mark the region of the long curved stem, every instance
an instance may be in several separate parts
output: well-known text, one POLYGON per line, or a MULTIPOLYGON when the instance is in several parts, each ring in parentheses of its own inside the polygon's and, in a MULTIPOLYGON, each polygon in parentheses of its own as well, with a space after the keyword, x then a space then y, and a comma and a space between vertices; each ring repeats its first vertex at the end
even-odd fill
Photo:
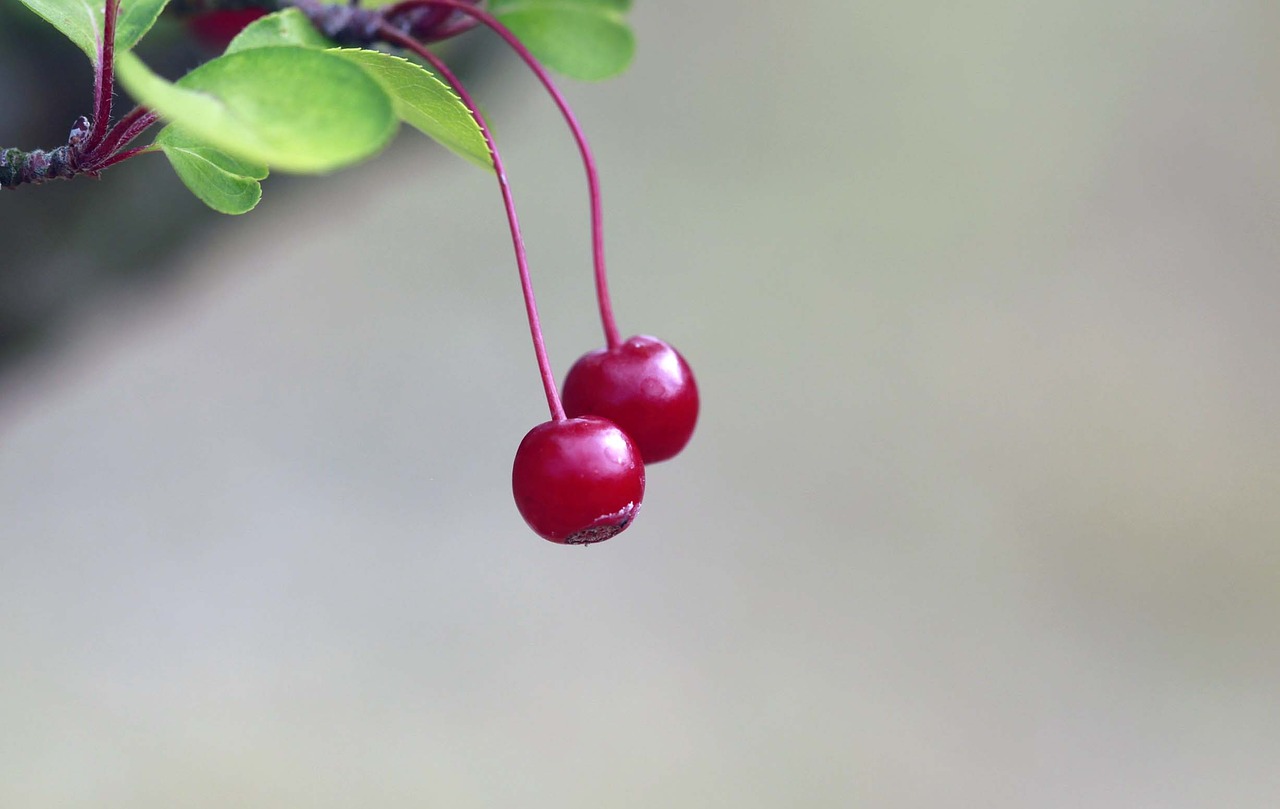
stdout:
POLYGON ((577 143, 586 174, 590 203, 594 275, 600 316, 607 346, 613 348, 620 344, 621 338, 616 323, 608 289, 604 242, 602 203, 597 168, 585 134, 567 102, 554 83, 546 70, 516 36, 491 14, 459 0, 406 0, 387 10, 387 15, 393 17, 399 11, 415 7, 430 6, 451 8, 471 16, 495 32, 528 66, 537 77, 554 101, 577 143))
POLYGON ((511 234, 530 332, 545 393, 552 420, 563 421, 566 417, 555 383, 545 345, 528 266, 527 256, 510 188, 497 146, 485 121, 463 84, 438 57, 411 37, 382 22, 378 33, 386 42, 405 48, 427 61, 452 87, 467 107, 480 130, 490 151, 496 176, 500 187, 511 234))

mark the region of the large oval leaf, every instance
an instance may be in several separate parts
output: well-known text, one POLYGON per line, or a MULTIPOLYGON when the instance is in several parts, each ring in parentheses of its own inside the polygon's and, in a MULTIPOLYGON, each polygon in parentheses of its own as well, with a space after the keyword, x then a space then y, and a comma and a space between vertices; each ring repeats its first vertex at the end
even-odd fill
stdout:
POLYGON ((156 75, 130 53, 117 61, 117 71, 122 84, 138 101, 171 122, 189 136, 238 158, 297 173, 320 173, 346 166, 371 156, 385 146, 398 126, 390 99, 379 83, 353 63, 329 52, 297 47, 262 47, 235 52, 206 63, 173 84, 156 75))
POLYGON ((617 0, 512 0, 495 5, 495 15, 548 67, 572 78, 593 81, 612 77, 624 71, 634 57, 635 39, 622 14, 627 4, 617 0))
POLYGON ((615 12, 622 13, 628 11, 632 5, 631 0, 491 0, 488 4, 490 11, 496 14, 524 7, 576 6, 603 12, 615 12))
POLYGON ((357 65, 382 86, 389 96, 397 116, 462 157, 486 169, 493 168, 486 142, 468 109, 451 89, 431 72, 408 60, 382 52, 365 49, 333 49, 333 43, 318 32, 301 10, 292 8, 265 16, 247 26, 228 46, 226 53, 277 45, 291 45, 324 49, 357 65))
POLYGON ((304 47, 324 49, 334 47, 334 43, 318 31, 306 16, 297 8, 290 8, 261 17, 248 25, 230 42, 225 52, 229 53, 254 48, 281 45, 293 45, 304 47))
MULTIPOLYGON (((100 0, 19 0, 25 5, 60 31, 85 52, 96 68, 98 62, 98 52, 104 25, 104 3, 100 0)), ((115 44, 117 52, 122 53, 131 49, 154 24, 169 0, 125 0, 117 17, 115 44)))
POLYGON ((343 49, 330 52, 356 63, 382 85, 390 96, 397 114, 402 120, 436 140, 457 154, 485 169, 492 169, 492 160, 486 141, 471 114, 458 96, 432 73, 408 60, 381 52, 364 49, 343 49))

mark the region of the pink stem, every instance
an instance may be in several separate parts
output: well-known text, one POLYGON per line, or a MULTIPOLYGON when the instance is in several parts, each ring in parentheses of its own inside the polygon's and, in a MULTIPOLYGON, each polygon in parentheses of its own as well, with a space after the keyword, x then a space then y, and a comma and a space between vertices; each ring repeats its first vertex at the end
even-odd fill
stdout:
POLYGON ((91 157, 96 160, 108 159, 116 152, 126 146, 148 128, 156 123, 158 119, 156 115, 143 107, 135 107, 132 111, 120 119, 110 130, 100 147, 91 157))
POLYGON ((451 8, 473 17, 492 30, 508 44, 534 73, 557 105, 578 146, 587 177, 590 203, 594 272, 599 311, 607 345, 611 350, 622 342, 616 323, 608 290, 604 243, 602 204, 596 165, 585 135, 570 107, 544 68, 516 36, 491 14, 460 0, 406 0, 387 10, 387 15, 393 18, 398 11, 425 5, 451 8))
POLYGON ((97 171, 107 168, 143 153, 149 152, 157 148, 151 145, 134 148, 117 152, 98 164, 94 170, 97 171))
POLYGON ((445 26, 433 32, 430 38, 433 41, 441 41, 452 38, 468 31, 476 27, 477 23, 474 19, 468 19, 463 21, 445 26))
POLYGON ((109 122, 111 115, 114 90, 114 44, 116 24, 120 0, 106 0, 104 8, 104 28, 98 51, 98 64, 95 71, 94 118, 90 135, 85 147, 86 152, 92 154, 100 146, 107 135, 109 122))
POLYGON ((403 47, 429 62, 453 88, 466 106, 479 128, 489 148, 503 199, 516 258, 529 327, 548 406, 553 421, 564 421, 566 417, 555 383, 546 349, 529 272, 526 252, 509 185, 497 146, 483 117, 464 86, 442 61, 413 38, 382 22, 378 33, 386 42, 403 47))

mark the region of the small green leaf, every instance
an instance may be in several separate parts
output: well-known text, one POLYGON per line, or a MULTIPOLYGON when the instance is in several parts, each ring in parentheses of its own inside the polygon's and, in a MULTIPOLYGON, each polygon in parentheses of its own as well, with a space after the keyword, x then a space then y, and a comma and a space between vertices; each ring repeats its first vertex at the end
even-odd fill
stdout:
POLYGON ((427 70, 408 60, 381 52, 363 49, 342 49, 329 52, 357 64, 382 85, 390 96, 397 115, 404 121, 466 159, 485 169, 492 169, 492 161, 488 147, 479 128, 467 108, 448 86, 427 70))
POLYGON ((186 136, 171 125, 161 130, 154 143, 162 149, 179 177, 190 191, 211 208, 225 214, 242 214, 254 208, 262 197, 260 181, 268 175, 267 166, 239 160, 186 136))
POLYGON ((335 44, 320 33, 302 12, 295 8, 290 8, 259 18, 244 28, 229 44, 225 52, 228 54, 247 49, 270 46, 285 45, 322 49, 333 48, 335 44))
MULTIPOLYGON (((104 25, 104 0, 20 0, 23 4, 55 27, 86 53, 94 67, 98 65, 98 52, 104 25)), ((115 46, 117 53, 123 53, 131 49, 154 24, 169 0, 124 0, 117 16, 115 46)))
POLYGON ((191 137, 238 158, 296 173, 322 173, 358 162, 383 149, 398 125, 388 93, 361 68, 330 52, 305 48, 272 46, 239 51, 207 62, 173 84, 156 75, 130 53, 116 63, 121 84, 141 103, 177 125, 191 137))
POLYGON ((510 0, 494 4, 494 13, 535 55, 549 67, 565 75, 582 80, 600 80, 620 74, 629 66, 635 51, 635 39, 622 14, 628 4, 617 0, 510 0))

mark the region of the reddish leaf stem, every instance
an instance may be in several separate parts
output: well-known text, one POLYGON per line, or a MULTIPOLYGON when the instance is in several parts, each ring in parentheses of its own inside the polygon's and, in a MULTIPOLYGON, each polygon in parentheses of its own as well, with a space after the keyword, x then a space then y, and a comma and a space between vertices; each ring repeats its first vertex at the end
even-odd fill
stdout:
POLYGON ((91 157, 97 159, 109 159, 143 132, 158 121, 157 115, 143 107, 136 107, 120 119, 110 130, 100 147, 91 157))
POLYGON ((398 31, 383 20, 377 32, 387 43, 405 48, 428 62, 452 87, 466 106, 478 126, 491 154, 494 169, 501 191, 515 254, 531 337, 552 421, 564 421, 566 417, 557 389, 547 353, 528 266, 527 256, 511 192, 499 151, 484 118, 465 87, 445 64, 429 50, 410 36, 398 31))
POLYGON ((149 145, 147 146, 142 146, 116 152, 101 162, 95 167, 95 171, 102 170, 143 153, 154 151, 157 147, 149 145))
POLYGON ((95 70, 94 115, 91 132, 84 150, 90 154, 94 154, 107 136, 112 107, 114 88, 114 41, 120 0, 106 0, 104 8, 104 27, 98 50, 98 63, 95 70))

